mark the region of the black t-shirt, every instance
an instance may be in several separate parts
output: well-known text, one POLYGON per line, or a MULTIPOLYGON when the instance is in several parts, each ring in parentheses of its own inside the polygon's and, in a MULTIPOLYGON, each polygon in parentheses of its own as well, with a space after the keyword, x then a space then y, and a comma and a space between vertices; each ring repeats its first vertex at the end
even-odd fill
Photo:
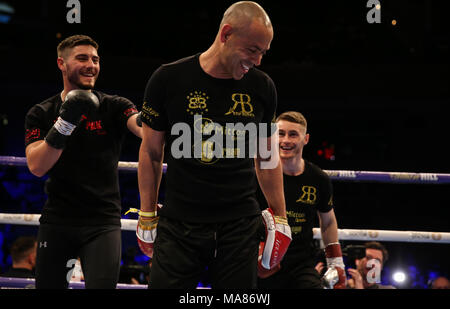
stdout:
POLYGON ((18 278, 34 278, 35 276, 35 274, 33 270, 31 270, 23 268, 10 268, 8 271, 0 275, 1 277, 18 278))
MULTIPOLYGON (((48 172, 49 177, 46 182, 45 189, 48 198, 44 206, 40 220, 41 223, 52 223, 76 225, 120 224, 120 197, 117 167, 123 141, 127 131, 126 123, 130 116, 137 113, 135 105, 127 99, 119 96, 108 95, 98 91, 93 91, 99 99, 100 105, 98 110, 82 117, 83 119, 68 139, 66 146, 61 156, 54 166, 48 172)), ((43 140, 57 119, 62 102, 59 94, 31 107, 26 116, 25 123, 25 146, 39 140, 43 140)))
MULTIPOLYGON (((292 262, 297 264, 301 261, 310 259, 314 255, 313 230, 314 224, 317 217, 317 211, 325 213, 330 211, 333 207, 332 190, 332 185, 329 176, 317 166, 305 159, 305 166, 304 171, 301 175, 295 176, 283 175, 283 181, 287 215, 292 234, 292 241, 283 260, 284 263, 292 262)), ((258 191, 258 199, 262 208, 267 208, 267 203, 260 189, 258 191)))
POLYGON ((235 158, 236 153, 244 154, 244 148, 238 146, 239 142, 245 142, 245 150, 249 150, 250 134, 244 134, 245 130, 231 128, 227 123, 247 125, 254 124, 257 129, 260 123, 264 123, 269 129, 274 118, 277 100, 275 85, 268 75, 253 67, 241 80, 214 78, 203 71, 199 62, 199 54, 159 67, 152 75, 146 87, 142 115, 142 121, 155 130, 165 131, 166 161, 168 165, 166 176, 166 188, 164 205, 160 215, 192 222, 221 222, 247 216, 261 214, 255 195, 256 179, 253 158, 246 154, 244 158, 235 158), (190 131, 190 143, 180 146, 179 141, 183 134, 176 130, 171 134, 172 130, 178 127, 182 122, 190 131), (182 157, 175 156, 172 146, 176 149, 182 149, 188 153, 182 157), (221 136, 223 144, 214 143, 209 140, 213 136, 221 136), (201 145, 195 138, 195 134, 201 134, 201 145), (234 145, 226 144, 226 137, 234 141, 234 145), (194 117, 203 117, 194 123, 194 117), (214 156, 213 151, 220 149, 214 156))

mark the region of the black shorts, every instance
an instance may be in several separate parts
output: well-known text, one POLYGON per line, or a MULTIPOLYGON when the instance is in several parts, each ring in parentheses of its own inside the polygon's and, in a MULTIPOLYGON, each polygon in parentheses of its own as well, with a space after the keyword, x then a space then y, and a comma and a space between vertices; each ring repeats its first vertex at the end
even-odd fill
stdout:
POLYGON ((39 228, 37 249, 36 266, 36 288, 40 289, 51 288, 67 288, 74 265, 74 260, 80 258, 81 265, 85 281, 85 288, 97 288, 114 289, 117 283, 120 269, 121 251, 121 231, 120 226, 80 226, 80 227, 49 224, 41 224, 39 228))
POLYGON ((280 271, 269 277, 264 279, 258 278, 258 288, 263 289, 323 289, 323 286, 321 282, 320 276, 312 263, 302 263, 301 261, 296 264, 292 264, 288 265, 281 263, 281 267, 280 271))
POLYGON ((257 215, 223 223, 206 224, 182 222, 164 217, 160 217, 158 225, 149 283, 149 288, 154 289, 169 288, 194 289, 204 276, 206 271, 212 288, 256 288, 257 278, 257 266, 258 246, 264 233, 264 226, 261 216, 257 215))

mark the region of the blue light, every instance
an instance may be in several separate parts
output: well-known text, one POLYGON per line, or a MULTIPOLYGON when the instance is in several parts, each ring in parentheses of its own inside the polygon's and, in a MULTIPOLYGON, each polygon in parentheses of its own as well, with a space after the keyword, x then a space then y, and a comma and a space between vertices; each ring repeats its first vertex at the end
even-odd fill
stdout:
POLYGON ((438 272, 432 271, 431 270, 428 274, 429 281, 430 280, 434 280, 440 276, 438 272))
POLYGON ((140 264, 148 264, 148 263, 150 260, 151 259, 147 256, 143 254, 139 254, 135 256, 135 261, 139 263, 140 264))
POLYGON ((0 14, 0 23, 6 24, 9 23, 10 19, 11 21, 11 16, 3 14, 0 14))

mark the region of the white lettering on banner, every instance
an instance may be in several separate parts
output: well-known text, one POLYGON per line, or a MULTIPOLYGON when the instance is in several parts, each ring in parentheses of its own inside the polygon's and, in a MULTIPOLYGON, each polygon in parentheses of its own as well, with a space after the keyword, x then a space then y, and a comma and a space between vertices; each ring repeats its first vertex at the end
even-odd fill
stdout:
POLYGON ((438 181, 438 178, 436 174, 432 174, 422 173, 420 175, 420 179, 424 181, 438 181))
POLYGON ((339 177, 354 178, 356 178, 356 174, 355 171, 339 171, 339 177))

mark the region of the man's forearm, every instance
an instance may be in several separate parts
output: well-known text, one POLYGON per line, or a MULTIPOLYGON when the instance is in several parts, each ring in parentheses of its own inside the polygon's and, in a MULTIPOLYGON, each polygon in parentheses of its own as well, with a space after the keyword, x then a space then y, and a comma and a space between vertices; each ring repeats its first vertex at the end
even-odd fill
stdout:
POLYGON ((321 230, 322 240, 325 246, 331 243, 335 243, 338 242, 338 233, 337 222, 333 219, 329 224, 325 225, 321 223, 321 227, 320 225, 321 230))
POLYGON ((261 169, 259 163, 260 163, 258 157, 255 161, 255 166, 257 178, 261 189, 267 201, 269 206, 272 210, 275 216, 279 216, 286 217, 286 209, 284 193, 283 181, 282 168, 279 160, 277 167, 272 169, 261 169))
POLYGON ((55 164, 59 159, 63 151, 62 149, 58 149, 54 148, 48 144, 43 140, 37 141, 27 146, 26 151, 27 164, 30 171, 33 175, 40 177, 44 176, 55 164))
POLYGON ((156 206, 158 199, 158 195, 160 183, 162 175, 162 157, 158 157, 154 158, 143 146, 144 142, 141 146, 139 153, 138 174, 138 183, 140 195, 140 207, 141 211, 151 212, 156 210, 156 206))
POLYGON ((142 129, 143 131, 142 127, 137 124, 137 119, 139 114, 135 114, 130 117, 127 122, 127 126, 130 132, 142 139, 143 136, 142 129))

